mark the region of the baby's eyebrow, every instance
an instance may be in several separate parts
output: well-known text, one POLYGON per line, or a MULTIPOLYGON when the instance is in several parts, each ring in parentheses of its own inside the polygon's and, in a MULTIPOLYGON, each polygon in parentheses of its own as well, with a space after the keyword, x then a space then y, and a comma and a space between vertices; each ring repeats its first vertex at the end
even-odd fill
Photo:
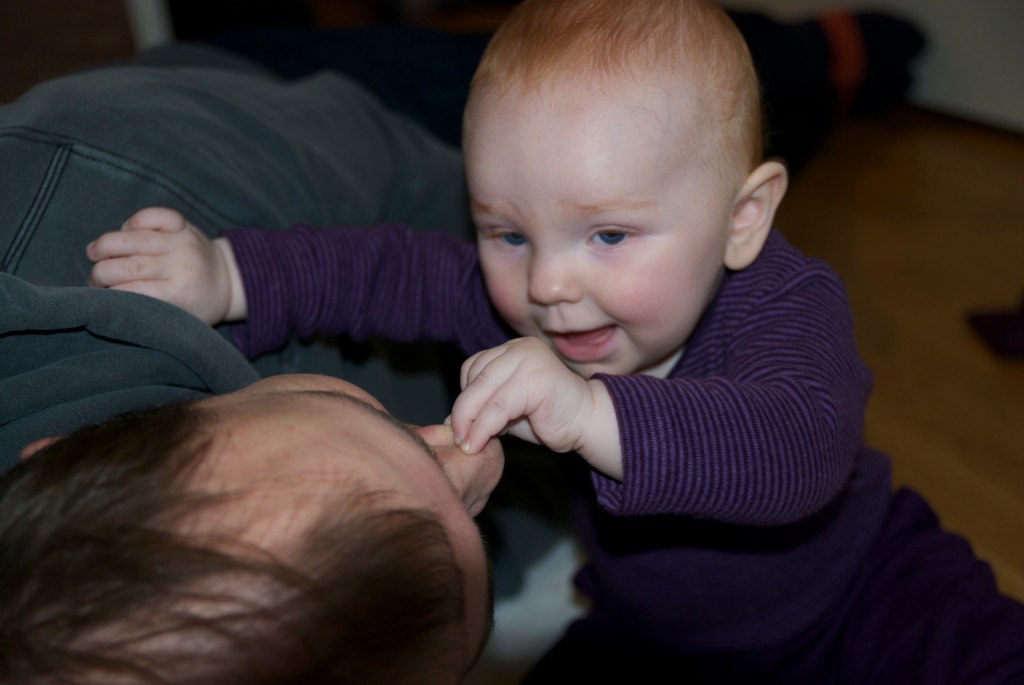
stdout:
POLYGON ((339 391, 306 389, 284 390, 279 394, 308 396, 322 398, 334 401, 342 402, 349 406, 356 406, 387 421, 408 436, 436 463, 440 464, 437 454, 429 444, 417 433, 408 426, 389 413, 378 408, 356 396, 339 391))
POLYGON ((490 216, 501 216, 508 213, 510 208, 506 205, 501 206, 501 207, 484 203, 476 200, 471 200, 470 205, 470 209, 473 214, 480 214, 490 216))
POLYGON ((567 205, 575 211, 587 215, 596 215, 610 212, 643 209, 648 208, 657 204, 652 200, 638 200, 634 201, 616 201, 605 203, 579 203, 571 202, 567 205))

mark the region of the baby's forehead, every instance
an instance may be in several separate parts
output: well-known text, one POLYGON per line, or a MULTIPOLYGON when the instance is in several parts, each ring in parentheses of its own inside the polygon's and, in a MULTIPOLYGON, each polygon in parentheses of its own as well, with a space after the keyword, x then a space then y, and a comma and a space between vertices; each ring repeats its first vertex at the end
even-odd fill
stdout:
POLYGON ((657 151, 657 158, 667 164, 694 160, 703 151, 717 154, 728 141, 722 140, 718 114, 704 104, 705 100, 690 84, 673 82, 669 79, 652 78, 636 80, 608 80, 592 84, 555 82, 538 89, 496 92, 482 96, 467 112, 464 151, 471 171, 489 163, 496 147, 511 144, 526 151, 536 144, 541 126, 546 132, 564 130, 565 136, 556 136, 553 142, 572 156, 588 154, 578 147, 588 140, 587 149, 636 150, 638 144, 657 151))
POLYGON ((509 121, 526 115, 540 120, 557 118, 591 118, 595 112, 618 112, 622 114, 624 126, 620 129, 623 135, 656 131, 660 136, 666 132, 685 134, 693 131, 695 126, 705 129, 720 121, 727 102, 726 95, 689 76, 662 72, 593 77, 575 76, 571 74, 550 77, 543 82, 517 85, 505 88, 481 89, 473 95, 466 109, 466 136, 471 139, 490 122, 509 121))
POLYGON ((594 84, 554 82, 540 90, 513 90, 484 95, 478 104, 467 109, 464 149, 468 169, 472 175, 491 163, 495 146, 492 140, 522 141, 522 149, 530 150, 538 127, 562 127, 567 134, 555 142, 571 154, 587 132, 606 149, 652 149, 657 151, 652 159, 660 167, 675 169, 686 167, 712 171, 730 184, 745 177, 762 153, 758 109, 737 104, 736 98, 712 88, 683 79, 652 77, 645 79, 608 79, 594 84), (521 125, 524 118, 532 122, 530 126, 521 125), (609 114, 603 120, 600 111, 609 114))

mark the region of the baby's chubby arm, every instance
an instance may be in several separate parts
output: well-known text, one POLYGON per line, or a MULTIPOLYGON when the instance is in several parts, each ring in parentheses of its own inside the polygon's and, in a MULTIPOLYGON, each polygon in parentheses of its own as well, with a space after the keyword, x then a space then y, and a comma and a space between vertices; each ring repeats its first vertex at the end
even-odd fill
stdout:
POLYGON ((547 346, 535 338, 519 338, 478 353, 466 360, 461 369, 462 391, 452 407, 451 420, 456 439, 464 451, 472 453, 487 443, 491 437, 506 433, 545 446, 557 452, 576 451, 594 468, 610 478, 621 480, 623 467, 614 407, 604 383, 598 380, 586 380, 567 368, 547 346))
POLYGON ((159 207, 151 207, 139 211, 127 219, 119 231, 106 232, 86 247, 87 256, 94 262, 90 277, 90 285, 133 292, 161 299, 188 311, 210 325, 242 319, 246 316, 246 299, 239 272, 230 243, 224 239, 211 240, 175 210, 159 207))

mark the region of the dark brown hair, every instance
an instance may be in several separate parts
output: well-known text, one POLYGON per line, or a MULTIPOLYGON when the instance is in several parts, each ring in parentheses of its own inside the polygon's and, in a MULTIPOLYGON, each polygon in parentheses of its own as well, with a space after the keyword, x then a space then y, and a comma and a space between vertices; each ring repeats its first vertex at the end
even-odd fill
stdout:
POLYGON ((199 494, 188 487, 211 443, 209 419, 191 405, 177 403, 84 428, 50 446, 0 478, 0 683, 153 683, 228 684, 456 682, 464 665, 464 602, 462 578, 444 528, 426 512, 380 507, 373 492, 343 492, 310 529, 295 559, 281 560, 264 551, 228 552, 189 532, 196 517, 230 504, 232 495, 199 494))

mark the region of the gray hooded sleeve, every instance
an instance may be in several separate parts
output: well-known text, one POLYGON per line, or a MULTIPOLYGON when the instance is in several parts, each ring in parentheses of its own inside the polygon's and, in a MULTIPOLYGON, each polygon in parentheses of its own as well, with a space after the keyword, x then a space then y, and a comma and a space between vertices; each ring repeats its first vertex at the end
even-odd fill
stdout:
POLYGON ((0 274, 0 472, 16 464, 21 447, 38 438, 66 434, 80 426, 102 421, 124 412, 168 402, 234 391, 259 379, 256 371, 223 337, 191 315, 157 300, 135 294, 81 287, 39 287, 8 274, 0 274))
MULTIPOLYGON (((225 52, 185 44, 144 55, 143 63, 96 69, 45 82, 0 109, 0 271, 22 280, 6 279, 0 321, 4 337, 0 369, 4 460, 30 435, 51 435, 57 429, 126 409, 180 395, 235 388, 241 372, 233 349, 198 322, 153 301, 85 290, 90 267, 84 247, 103 232, 115 230, 136 210, 155 205, 175 208, 211 236, 236 225, 283 229, 300 222, 322 225, 398 222, 465 235, 468 230, 467 202, 460 153, 386 108, 356 83, 337 73, 324 72, 296 81, 282 81, 225 52), (28 289, 26 284, 69 287, 67 292, 28 289), (53 405, 64 409, 33 418, 36 408, 53 405), (211 373, 223 364, 231 382, 211 373), (13 421, 20 426, 16 437, 7 438, 13 421)), ((438 422, 451 406, 447 387, 438 373, 437 351, 319 339, 306 343, 293 342, 252 362, 260 375, 300 372, 340 375, 369 390, 402 419, 419 423, 438 422)))

